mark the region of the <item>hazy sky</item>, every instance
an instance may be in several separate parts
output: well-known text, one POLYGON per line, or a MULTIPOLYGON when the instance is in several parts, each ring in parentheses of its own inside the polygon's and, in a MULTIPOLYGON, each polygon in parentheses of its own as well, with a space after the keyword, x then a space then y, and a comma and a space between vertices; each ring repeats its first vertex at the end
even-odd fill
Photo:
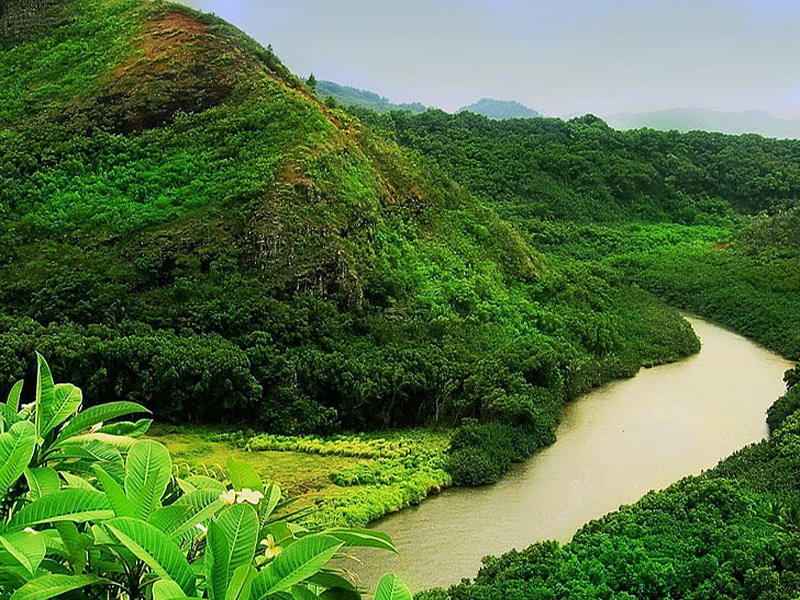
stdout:
POLYGON ((725 111, 764 110, 780 116, 800 117, 800 0, 184 0, 187 4, 229 20, 265 45, 270 44, 286 65, 298 75, 326 79, 379 93, 395 102, 419 102, 452 111, 485 97, 519 101, 548 115, 604 114, 678 107, 702 107, 725 111))

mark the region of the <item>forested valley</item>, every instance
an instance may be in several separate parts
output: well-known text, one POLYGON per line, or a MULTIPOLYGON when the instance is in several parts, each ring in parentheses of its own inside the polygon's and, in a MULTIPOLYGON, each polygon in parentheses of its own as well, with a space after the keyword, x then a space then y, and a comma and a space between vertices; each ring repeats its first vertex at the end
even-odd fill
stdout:
MULTIPOLYGON (((448 485, 495 482, 511 464, 554 442, 563 404, 604 383, 699 351, 698 339, 676 309, 689 310, 723 323, 792 359, 800 358, 800 143, 749 136, 614 131, 591 115, 567 121, 541 118, 494 121, 468 113, 374 113, 323 102, 275 56, 223 20, 169 2, 53 0, 19 12, 0 38, 0 324, 0 389, 12 390, 0 413, 1 599, 102 596, 112 587, 121 598, 179 598, 353 597, 359 592, 318 570, 339 551, 352 545, 392 546, 380 536, 353 529, 448 485), (316 513, 282 515, 281 491, 262 482, 266 468, 230 458, 224 467, 174 464, 160 444, 141 439, 152 419, 163 426, 157 439, 174 444, 188 424, 216 427, 202 438, 242 451, 307 453, 337 464, 324 479, 285 483, 297 495, 332 483, 346 492, 315 501, 316 513), (218 562, 237 547, 233 519, 247 519, 251 542, 224 571, 218 562), (289 560, 307 562, 307 575, 295 581, 285 571, 289 560), (147 411, 152 415, 131 423, 105 424, 108 419, 147 411), (155 484, 140 469, 151 458, 158 467, 155 484), (257 556, 248 549, 260 540, 267 548, 257 556), (50 371, 75 384, 56 386, 50 371)), ((475 583, 424 595, 457 598, 791 598, 798 594, 795 388, 770 412, 772 439, 732 457, 712 473, 683 483, 583 529, 571 545, 544 544, 488 562, 475 583)))
MULTIPOLYGON (((448 115, 436 110, 417 116, 396 112, 380 115, 349 109, 397 141, 431 159, 521 231, 538 250, 585 266, 601 266, 675 306, 716 320, 795 360, 800 356, 800 214, 798 200, 800 144, 791 140, 771 140, 752 135, 731 136, 701 132, 614 131, 592 115, 565 122, 545 118, 492 121, 473 114, 448 115)), ((795 411, 800 405, 797 368, 785 374, 788 391, 769 411, 770 440, 744 449, 702 476, 693 477, 584 527, 569 544, 542 543, 496 558, 488 557, 475 582, 423 594, 422 598, 792 598, 798 593, 795 516, 798 504, 795 411)))

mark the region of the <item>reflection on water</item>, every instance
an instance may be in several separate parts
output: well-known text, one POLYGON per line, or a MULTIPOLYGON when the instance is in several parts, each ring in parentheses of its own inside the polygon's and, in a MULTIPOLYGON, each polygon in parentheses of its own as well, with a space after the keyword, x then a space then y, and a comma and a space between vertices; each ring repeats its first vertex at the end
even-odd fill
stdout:
POLYGON ((447 586, 476 574, 482 557, 548 539, 568 541, 582 524, 636 500, 650 490, 663 488, 683 477, 714 466, 722 457, 766 436, 765 411, 784 390, 782 375, 792 364, 735 334, 696 318, 689 319, 704 346, 699 354, 678 363, 643 370, 633 379, 613 383, 585 396, 568 406, 558 432, 558 442, 515 468, 496 485, 469 489, 450 489, 420 505, 380 520, 374 527, 391 535, 401 554, 361 552, 365 565, 359 569, 363 584, 373 588, 380 573, 396 572, 414 589, 447 586))

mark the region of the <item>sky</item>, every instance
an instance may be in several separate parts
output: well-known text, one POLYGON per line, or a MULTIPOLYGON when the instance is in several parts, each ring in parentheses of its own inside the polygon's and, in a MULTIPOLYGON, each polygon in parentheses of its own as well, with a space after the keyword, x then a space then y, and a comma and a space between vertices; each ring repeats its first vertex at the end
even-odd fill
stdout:
POLYGON ((549 116, 565 116, 593 113, 601 116, 621 112, 640 112, 678 107, 696 107, 731 112, 756 109, 784 117, 800 118, 800 0, 181 0, 186 4, 225 18, 274 51, 293 72, 375 92, 396 103, 416 101, 452 112, 483 97, 518 101, 549 116))

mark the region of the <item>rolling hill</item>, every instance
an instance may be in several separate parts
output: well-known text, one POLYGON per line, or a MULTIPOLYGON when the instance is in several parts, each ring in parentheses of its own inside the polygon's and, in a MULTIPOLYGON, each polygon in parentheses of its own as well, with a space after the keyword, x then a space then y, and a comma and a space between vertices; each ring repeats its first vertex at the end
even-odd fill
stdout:
POLYGON ((37 349, 85 390, 89 399, 130 399, 146 403, 160 419, 185 422, 245 422, 282 433, 458 422, 462 419, 497 420, 532 431, 537 444, 551 441, 561 402, 602 381, 634 373, 640 365, 672 359, 697 349, 695 337, 677 316, 606 272, 550 260, 427 160, 399 148, 342 111, 328 108, 270 52, 224 21, 168 2, 72 0, 13 5, 0 56, 0 210, 6 225, 0 237, 0 384, 10 386, 37 349))

